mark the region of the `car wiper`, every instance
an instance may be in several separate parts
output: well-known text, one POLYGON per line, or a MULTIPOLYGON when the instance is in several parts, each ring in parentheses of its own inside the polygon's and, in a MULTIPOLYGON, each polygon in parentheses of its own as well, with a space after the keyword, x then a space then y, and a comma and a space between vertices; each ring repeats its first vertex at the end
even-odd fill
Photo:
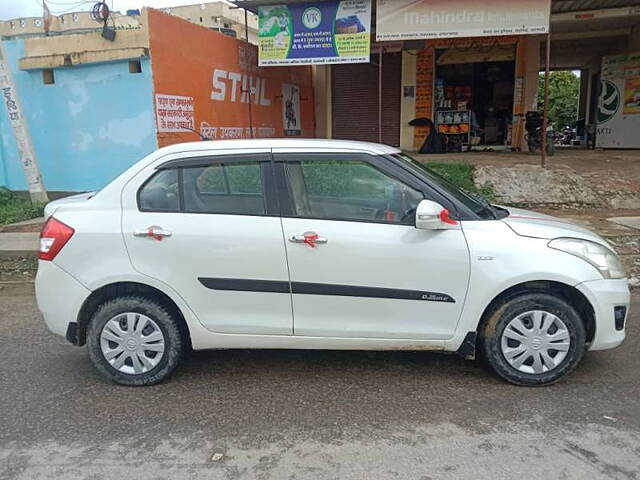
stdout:
POLYGON ((470 192, 464 192, 468 195, 483 206, 485 210, 487 210, 494 219, 498 219, 499 216, 497 210, 486 198, 479 194, 470 192))
POLYGON ((498 219, 500 219, 508 217, 510 214, 509 210, 506 208, 500 206, 492 205, 496 212, 502 212, 498 219))

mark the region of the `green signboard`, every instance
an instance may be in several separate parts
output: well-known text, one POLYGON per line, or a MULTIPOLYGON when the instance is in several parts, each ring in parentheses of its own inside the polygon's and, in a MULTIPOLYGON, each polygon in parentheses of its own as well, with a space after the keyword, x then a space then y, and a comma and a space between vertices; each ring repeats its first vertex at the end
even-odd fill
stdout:
POLYGON ((371 0, 344 0, 340 1, 311 2, 288 5, 265 6, 259 8, 259 66, 288 65, 303 65, 369 62, 371 33, 371 0))

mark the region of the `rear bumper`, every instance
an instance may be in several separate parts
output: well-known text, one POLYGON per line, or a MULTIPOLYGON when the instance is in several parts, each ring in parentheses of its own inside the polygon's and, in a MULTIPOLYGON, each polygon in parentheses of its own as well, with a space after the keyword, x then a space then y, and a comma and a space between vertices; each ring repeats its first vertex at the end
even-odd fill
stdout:
POLYGON ((595 335, 590 347, 591 351, 611 349, 620 345, 625 338, 626 318, 629 318, 630 294, 627 279, 617 280, 596 280, 582 283, 576 286, 586 297, 594 308, 595 318, 595 335), (616 307, 624 307, 626 311, 625 323, 621 329, 616 328, 615 311, 616 307))
POLYGON ((59 267, 54 262, 40 260, 35 283, 36 296, 38 307, 48 328, 55 334, 66 337, 68 332, 74 331, 74 327, 69 324, 76 324, 78 313, 82 305, 91 292, 78 281, 59 267))

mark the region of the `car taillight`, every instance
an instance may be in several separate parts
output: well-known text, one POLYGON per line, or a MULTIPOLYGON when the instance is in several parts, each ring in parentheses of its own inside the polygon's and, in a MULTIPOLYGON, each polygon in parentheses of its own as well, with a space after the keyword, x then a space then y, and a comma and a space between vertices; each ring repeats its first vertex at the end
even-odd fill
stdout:
POLYGON ((76 230, 63 223, 53 217, 50 217, 45 224, 40 235, 40 247, 38 255, 38 259, 52 261, 70 239, 76 230))

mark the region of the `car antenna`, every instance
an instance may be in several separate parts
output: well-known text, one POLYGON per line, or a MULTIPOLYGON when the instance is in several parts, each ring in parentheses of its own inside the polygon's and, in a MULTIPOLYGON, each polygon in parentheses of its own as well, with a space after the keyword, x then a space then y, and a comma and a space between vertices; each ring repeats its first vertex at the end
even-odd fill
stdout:
POLYGON ((210 141, 211 139, 203 135, 198 131, 189 127, 183 126, 180 127, 183 129, 185 129, 192 132, 197 134, 200 137, 201 141, 210 141))

